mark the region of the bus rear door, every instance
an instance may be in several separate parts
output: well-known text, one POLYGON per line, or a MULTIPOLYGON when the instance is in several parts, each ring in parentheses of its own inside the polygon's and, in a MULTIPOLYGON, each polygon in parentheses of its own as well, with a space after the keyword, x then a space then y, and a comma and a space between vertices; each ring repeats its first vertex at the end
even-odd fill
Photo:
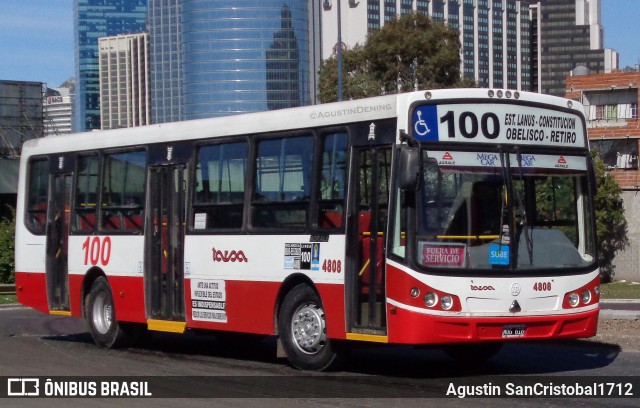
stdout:
POLYGON ((60 156, 51 158, 49 199, 46 229, 46 274, 48 305, 51 313, 70 314, 68 271, 68 246, 71 197, 73 185, 73 156, 60 156))
POLYGON ((169 163, 153 164, 148 169, 147 217, 145 235, 145 267, 144 275, 145 283, 146 305, 149 328, 164 331, 183 331, 185 326, 184 285, 184 246, 185 224, 185 192, 187 180, 187 163, 171 163, 173 148, 169 146, 167 156, 169 163), (174 326, 171 322, 179 322, 174 326))

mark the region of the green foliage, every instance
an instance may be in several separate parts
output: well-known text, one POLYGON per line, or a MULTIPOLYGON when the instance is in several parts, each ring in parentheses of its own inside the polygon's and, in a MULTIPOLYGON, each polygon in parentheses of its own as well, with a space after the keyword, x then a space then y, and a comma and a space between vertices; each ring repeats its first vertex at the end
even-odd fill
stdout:
MULTIPOLYGON (((460 51, 459 33, 440 22, 434 22, 423 14, 416 13, 404 15, 385 24, 383 28, 370 34, 364 46, 358 46, 343 52, 343 96, 345 100, 432 88, 446 88, 466 86, 476 86, 472 81, 460 79, 460 51)), ((335 56, 323 62, 319 75, 319 99, 323 102, 337 101, 337 60, 335 56)))
POLYGON ((595 196, 595 205, 598 252, 598 259, 601 269, 601 277, 603 282, 609 282, 613 279, 614 269, 612 262, 616 253, 626 248, 629 244, 627 233, 627 222, 624 213, 622 196, 622 192, 618 184, 609 174, 606 170, 606 166, 595 150, 591 152, 594 160, 596 178, 597 192, 595 196))
MULTIPOLYGON (((357 45, 353 49, 343 52, 343 94, 344 100, 360 99, 381 94, 382 84, 370 71, 363 46, 357 45)), ((321 101, 326 102, 337 101, 337 85, 338 81, 337 74, 337 59, 333 57, 322 63, 320 70, 319 81, 319 91, 318 96, 321 101)))
POLYGON ((0 220, 0 283, 14 283, 15 276, 14 275, 14 256, 15 216, 15 212, 12 208, 12 215, 10 219, 4 218, 0 220))

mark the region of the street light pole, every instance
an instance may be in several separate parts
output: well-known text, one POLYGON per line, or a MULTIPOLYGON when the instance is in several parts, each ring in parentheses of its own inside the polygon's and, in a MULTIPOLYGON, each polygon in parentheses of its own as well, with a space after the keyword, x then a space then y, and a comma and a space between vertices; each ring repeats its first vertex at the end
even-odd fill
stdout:
POLYGON ((341 22, 341 9, 340 0, 336 0, 337 6, 337 22, 338 26, 337 29, 337 39, 338 43, 337 47, 338 79, 338 101, 342 101, 343 97, 343 73, 342 64, 343 66, 342 53, 342 45, 341 22))

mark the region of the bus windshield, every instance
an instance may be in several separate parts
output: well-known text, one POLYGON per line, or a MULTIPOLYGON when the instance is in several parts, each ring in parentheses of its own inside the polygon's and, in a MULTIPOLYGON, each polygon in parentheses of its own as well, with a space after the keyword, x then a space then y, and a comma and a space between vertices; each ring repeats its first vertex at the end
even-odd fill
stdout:
POLYGON ((418 263, 425 267, 506 271, 575 269, 592 266, 595 258, 592 213, 588 198, 589 187, 586 157, 582 156, 494 152, 431 150, 424 150, 423 157, 422 187, 418 190, 417 201, 416 253, 418 263))

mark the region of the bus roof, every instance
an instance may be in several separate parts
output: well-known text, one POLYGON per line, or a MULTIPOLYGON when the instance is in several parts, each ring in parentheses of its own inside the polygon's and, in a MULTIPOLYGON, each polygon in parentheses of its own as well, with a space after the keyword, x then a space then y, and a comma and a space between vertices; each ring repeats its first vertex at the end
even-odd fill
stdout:
POLYGON ((96 131, 34 139, 25 142, 23 146, 23 156, 46 154, 70 151, 79 151, 133 146, 174 141, 206 139, 246 134, 255 134, 328 126, 398 117, 398 128, 405 129, 409 126, 408 111, 413 104, 418 103, 445 101, 472 104, 480 100, 504 103, 545 105, 552 109, 569 109, 583 118, 583 109, 580 103, 557 97, 535 93, 516 91, 480 89, 440 89, 382 96, 356 100, 332 103, 206 119, 201 119, 151 125, 138 127, 96 131))

